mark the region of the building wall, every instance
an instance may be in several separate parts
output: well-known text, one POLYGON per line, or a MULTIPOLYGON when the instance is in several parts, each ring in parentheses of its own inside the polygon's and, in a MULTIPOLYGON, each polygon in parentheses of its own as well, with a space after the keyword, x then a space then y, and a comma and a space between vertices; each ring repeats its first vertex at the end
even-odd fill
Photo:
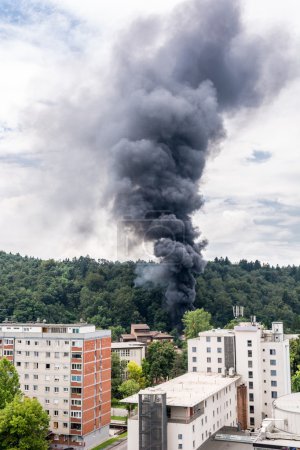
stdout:
POLYGON ((188 371, 223 373, 226 369, 226 350, 224 342, 227 335, 235 338, 235 360, 236 372, 242 376, 241 383, 245 383, 248 391, 248 427, 259 427, 266 416, 270 417, 272 413, 272 403, 275 398, 291 392, 289 352, 289 341, 284 339, 282 325, 274 323, 272 331, 264 331, 256 325, 239 326, 232 330, 213 330, 201 333, 198 338, 188 340, 188 371))
POLYGON ((50 416, 50 428, 54 435, 54 448, 60 449, 70 445, 87 446, 87 441, 94 441, 90 434, 102 438, 110 422, 111 370, 111 359, 110 338, 108 332, 103 332, 103 338, 100 332, 93 331, 91 339, 88 332, 84 335, 76 330, 75 334, 24 332, 24 327, 19 330, 7 330, 0 335, 0 356, 5 356, 5 349, 13 353, 7 357, 14 363, 19 374, 21 390, 30 397, 36 397, 50 416), (86 440, 84 436, 89 436, 86 440))
MULTIPOLYGON (((190 450, 197 449, 213 434, 224 426, 236 426, 237 422, 237 407, 236 384, 233 382, 230 386, 207 398, 203 403, 203 414, 199 415, 195 415, 194 419, 190 418, 192 408, 173 406, 170 407, 170 416, 168 419, 167 431, 168 435, 168 445, 167 450, 183 449, 190 450)), ((128 449, 133 450, 139 450, 139 433, 137 416, 128 420, 128 449)), ((187 393, 183 392, 183 398, 187 393)))

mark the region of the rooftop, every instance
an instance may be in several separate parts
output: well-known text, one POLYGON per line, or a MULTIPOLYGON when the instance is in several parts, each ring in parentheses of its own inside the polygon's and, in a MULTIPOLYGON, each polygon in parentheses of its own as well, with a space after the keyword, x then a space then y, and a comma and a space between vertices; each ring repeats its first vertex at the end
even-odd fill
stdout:
MULTIPOLYGON (((167 405, 171 406, 192 407, 205 400, 209 397, 217 393, 221 390, 233 384, 241 378, 238 376, 230 377, 223 377, 219 374, 210 374, 198 372, 189 372, 179 377, 178 377, 154 387, 148 388, 140 391, 139 394, 158 394, 167 393, 167 405)), ((122 400, 121 402, 137 404, 138 402, 138 394, 134 395, 122 400)))
POLYGON ((300 393, 294 393, 286 395, 280 397, 273 402, 274 408, 289 412, 300 413, 300 393))
POLYGON ((121 348, 119 349, 130 348, 136 348, 145 347, 145 343, 140 342, 136 341, 132 341, 134 342, 112 342, 111 347, 113 348, 111 349, 116 349, 121 348))

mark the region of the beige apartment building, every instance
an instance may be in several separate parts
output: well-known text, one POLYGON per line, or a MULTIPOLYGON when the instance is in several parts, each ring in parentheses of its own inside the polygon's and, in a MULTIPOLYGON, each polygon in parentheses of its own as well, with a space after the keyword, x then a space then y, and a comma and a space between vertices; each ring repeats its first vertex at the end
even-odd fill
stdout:
POLYGON ((61 449, 69 447, 91 449, 108 437, 110 418, 111 380, 111 344, 110 331, 106 330, 96 331, 94 325, 80 324, 1 323, 0 328, 0 357, 5 357, 12 361, 19 373, 21 390, 28 396, 37 398, 50 417, 50 429, 52 433, 52 448, 61 449))

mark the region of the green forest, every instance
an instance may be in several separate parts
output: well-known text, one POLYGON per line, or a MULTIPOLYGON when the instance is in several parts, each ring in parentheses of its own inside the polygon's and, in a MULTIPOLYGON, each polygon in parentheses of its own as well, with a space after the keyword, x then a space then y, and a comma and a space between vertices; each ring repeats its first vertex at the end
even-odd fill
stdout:
MULTIPOLYGON (((143 288, 134 286, 136 264, 147 263, 130 261, 122 263, 103 260, 95 260, 89 257, 82 257, 64 261, 44 260, 10 253, 0 252, 0 320, 34 321, 38 319, 53 323, 78 321, 82 319, 102 328, 112 328, 121 332, 129 329, 131 322, 145 322, 153 329, 171 331, 175 327, 164 307, 164 291, 162 287, 150 285, 143 288)), ((258 261, 252 262, 242 260, 238 263, 232 263, 226 258, 217 258, 207 264, 203 274, 197 277, 195 308, 203 308, 211 314, 214 327, 223 327, 233 319, 232 305, 241 305, 245 307, 245 316, 256 315, 257 320, 268 326, 275 320, 283 320, 286 332, 300 332, 300 267, 292 266, 283 267, 264 265, 258 261)))

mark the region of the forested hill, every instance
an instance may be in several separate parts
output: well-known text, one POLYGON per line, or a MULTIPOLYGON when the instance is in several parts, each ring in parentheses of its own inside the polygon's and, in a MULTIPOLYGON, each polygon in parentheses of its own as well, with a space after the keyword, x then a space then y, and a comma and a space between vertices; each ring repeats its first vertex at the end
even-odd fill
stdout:
MULTIPOLYGON (((150 287, 146 289, 134 288, 135 262, 115 263, 104 260, 96 261, 88 257, 62 261, 47 260, 47 261, 0 252, 0 322, 7 318, 19 321, 34 321, 38 318, 53 322, 70 322, 82 318, 104 328, 120 326, 127 330, 132 322, 145 322, 155 329, 163 329, 171 331, 172 327, 168 314, 162 307, 164 295, 161 288, 150 287)), ((237 264, 232 264, 226 257, 208 263, 204 272, 197 280, 197 294, 195 306, 204 308, 212 314, 213 322, 216 327, 223 326, 232 319, 232 305, 238 304, 245 306, 245 316, 255 314, 258 320, 268 325, 274 320, 283 320, 287 331, 300 333, 300 267, 291 266, 285 267, 274 267, 244 260, 237 264)))

